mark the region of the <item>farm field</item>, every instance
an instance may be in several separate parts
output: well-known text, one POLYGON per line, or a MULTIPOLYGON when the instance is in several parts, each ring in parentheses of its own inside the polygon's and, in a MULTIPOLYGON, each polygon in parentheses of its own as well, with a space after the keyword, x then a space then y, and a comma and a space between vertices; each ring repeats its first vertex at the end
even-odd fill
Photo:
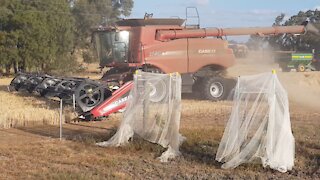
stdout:
MULTIPOLYGON (((66 119, 71 122, 63 125, 64 140, 59 142, 58 111, 58 102, 44 99, 21 92, 8 92, 6 87, 10 82, 11 78, 0 78, 0 101, 0 179, 133 179, 216 179, 320 179, 320 111, 320 72, 310 72, 300 73, 294 72, 284 73, 278 72, 279 78, 288 92, 290 104, 290 113, 293 132, 296 142, 296 152, 295 165, 292 171, 285 173, 281 173, 269 168, 263 168, 261 164, 248 164, 242 165, 232 170, 224 170, 220 168, 221 164, 215 161, 215 155, 226 123, 229 117, 232 103, 228 101, 217 102, 201 101, 186 97, 182 101, 182 111, 180 131, 187 139, 180 148, 182 156, 168 163, 162 163, 156 158, 165 150, 161 147, 142 140, 137 137, 126 147, 114 148, 105 148, 97 147, 95 143, 109 138, 114 134, 121 119, 121 113, 114 114, 102 121, 88 122, 73 122, 72 120, 75 116, 68 108, 65 113, 66 119), (3 128, 13 126, 13 128, 3 128)), ((245 59, 238 59, 237 64, 228 70, 229 76, 236 77, 240 75, 253 74, 270 71, 277 66, 260 54, 254 54, 245 59)))

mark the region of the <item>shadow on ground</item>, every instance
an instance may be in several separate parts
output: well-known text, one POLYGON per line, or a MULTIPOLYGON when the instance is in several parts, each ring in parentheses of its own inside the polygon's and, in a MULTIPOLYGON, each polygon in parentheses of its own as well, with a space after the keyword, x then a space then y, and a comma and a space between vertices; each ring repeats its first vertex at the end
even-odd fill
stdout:
POLYGON ((0 85, 0 91, 7 92, 8 92, 8 86, 4 85, 0 85))
POLYGON ((218 148, 218 144, 211 145, 205 144, 198 144, 197 146, 193 146, 183 145, 182 146, 180 149, 182 153, 184 158, 189 161, 196 162, 203 164, 205 164, 211 166, 216 166, 214 167, 219 168, 221 167, 221 163, 217 162, 215 159, 216 153, 218 148))
MULTIPOLYGON (((95 127, 82 124, 81 124, 67 123, 69 124, 64 124, 62 130, 62 138, 68 140, 80 142, 91 143, 103 141, 107 140, 115 133, 116 129, 114 128, 109 128, 95 127)), ((60 136, 60 130, 59 126, 46 125, 44 126, 27 127, 23 127, 15 128, 23 131, 41 136, 53 138, 59 138, 60 136)))

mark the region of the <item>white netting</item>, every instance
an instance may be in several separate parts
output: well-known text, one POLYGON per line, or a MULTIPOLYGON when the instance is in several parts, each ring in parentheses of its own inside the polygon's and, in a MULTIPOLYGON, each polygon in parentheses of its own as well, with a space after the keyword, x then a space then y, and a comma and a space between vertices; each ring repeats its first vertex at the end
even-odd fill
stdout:
POLYGON ((179 155, 179 147, 184 138, 179 133, 181 106, 181 78, 179 74, 161 74, 142 72, 139 71, 134 77, 134 86, 130 93, 128 103, 120 126, 116 134, 112 138, 105 142, 97 143, 100 146, 118 146, 126 144, 133 135, 137 134, 144 139, 153 143, 156 143, 168 149, 161 155, 160 160, 165 163, 169 159, 179 155))
POLYGON ((276 75, 271 73, 266 73, 257 75, 240 77, 235 88, 233 109, 218 149, 216 160, 224 163, 221 168, 234 168, 243 163, 252 161, 256 159, 260 158, 264 167, 268 166, 281 172, 285 172, 292 169, 294 162, 294 138, 292 134, 290 120, 288 98, 285 90, 280 83, 276 75))

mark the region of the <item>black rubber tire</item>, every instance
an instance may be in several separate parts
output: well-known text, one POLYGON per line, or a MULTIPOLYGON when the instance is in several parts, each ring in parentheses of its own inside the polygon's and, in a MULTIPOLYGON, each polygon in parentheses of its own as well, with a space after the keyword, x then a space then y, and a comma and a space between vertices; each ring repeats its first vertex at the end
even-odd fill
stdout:
POLYGON ((100 104, 107 98, 111 95, 111 92, 104 88, 101 88, 95 91, 95 95, 88 99, 92 99, 95 101, 89 100, 90 104, 87 104, 88 102, 89 101, 85 102, 84 98, 88 98, 90 95, 89 96, 85 90, 87 86, 88 87, 92 89, 98 88, 99 86, 100 85, 90 81, 84 81, 79 85, 75 91, 75 97, 78 108, 79 106, 83 112, 87 112, 94 108, 95 107, 100 104))
POLYGON ((200 84, 199 82, 200 87, 198 87, 198 89, 202 97, 202 99, 214 101, 218 101, 223 100, 227 97, 228 93, 228 87, 224 78, 215 76, 211 76, 213 77, 204 77, 200 79, 200 84))

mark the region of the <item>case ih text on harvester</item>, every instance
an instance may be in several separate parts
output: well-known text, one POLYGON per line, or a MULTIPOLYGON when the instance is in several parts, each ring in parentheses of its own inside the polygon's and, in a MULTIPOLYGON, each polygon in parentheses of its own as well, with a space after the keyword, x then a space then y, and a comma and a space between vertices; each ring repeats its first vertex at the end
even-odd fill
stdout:
MULTIPOLYGON (((224 76, 225 70, 234 64, 235 58, 232 49, 228 48, 228 42, 222 39, 223 36, 242 35, 250 35, 254 34, 263 35, 271 35, 283 33, 288 33, 297 34, 306 32, 309 26, 278 26, 258 28, 205 28, 201 29, 197 26, 191 27, 183 26, 184 20, 179 18, 159 19, 146 18, 144 19, 127 19, 116 22, 115 26, 95 28, 93 32, 94 41, 101 67, 108 67, 110 68, 99 81, 80 78, 63 78, 40 74, 22 73, 18 74, 12 81, 10 86, 17 90, 22 89, 26 89, 30 92, 36 92, 43 96, 53 96, 61 98, 70 103, 74 94, 78 110, 89 119, 108 115, 125 107, 129 92, 132 87, 132 83, 133 75, 136 70, 140 70, 155 73, 166 73, 179 72, 182 77, 182 93, 194 93, 199 95, 204 99, 215 101, 225 99, 231 87, 228 87, 228 79, 224 76)), ((150 95, 164 91, 156 90, 166 85, 160 82, 158 86, 153 89, 150 95)))

